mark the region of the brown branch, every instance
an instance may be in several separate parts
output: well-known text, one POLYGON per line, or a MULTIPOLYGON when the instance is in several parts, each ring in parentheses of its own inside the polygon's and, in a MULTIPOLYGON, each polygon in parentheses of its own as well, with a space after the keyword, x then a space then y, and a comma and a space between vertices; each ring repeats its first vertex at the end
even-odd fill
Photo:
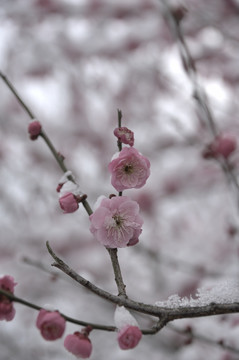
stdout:
MULTIPOLYGON (((41 131, 40 135, 43 139, 57 162, 59 166, 64 173, 68 171, 68 170, 64 163, 64 156, 63 156, 58 152, 46 133, 42 128, 41 131)), ((7 77, 8 76, 4 75, 0 70, 0 76, 9 89, 11 91, 30 118, 31 120, 36 119, 36 118, 33 113, 23 100, 13 85, 7 77)), ((89 216, 93 212, 89 204, 86 199, 82 201, 82 204, 89 216)), ((75 184, 75 181, 71 174, 70 175, 66 177, 75 184)))
MULTIPOLYGON (((109 326, 98 324, 83 321, 75 319, 64 314, 60 312, 59 312, 61 316, 65 318, 66 321, 72 323, 83 326, 90 326, 94 329, 108 331, 116 331, 116 327, 114 326, 109 326)), ((11 293, 6 291, 2 289, 0 289, 0 294, 5 296, 6 297, 11 301, 19 303, 28 307, 39 311, 44 308, 32 303, 25 300, 21 298, 17 297, 11 293)))
POLYGON ((113 269, 114 270, 115 280, 118 290, 118 296, 122 297, 127 298, 126 292, 125 290, 126 286, 123 281, 122 275, 119 263, 117 254, 117 250, 116 248, 114 249, 106 248, 110 256, 113 269))
POLYGON ((146 304, 134 301, 128 298, 123 298, 112 294, 96 286, 78 274, 65 263, 58 257, 56 255, 51 248, 47 241, 47 247, 50 254, 56 262, 51 265, 56 267, 62 271, 83 286, 100 297, 113 303, 118 305, 125 306, 126 308, 157 317, 160 319, 164 318, 164 326, 169 322, 177 319, 202 317, 209 316, 219 315, 239 312, 239 302, 229 303, 215 303, 211 302, 210 304, 201 306, 190 306, 186 307, 180 306, 172 308, 155 306, 155 305, 146 304))
POLYGON ((28 115, 32 120, 36 118, 35 117, 33 113, 25 103, 19 95, 15 88, 8 78, 1 72, 0 71, 0 76, 5 83, 11 91, 18 101, 23 108, 27 113, 28 115))
MULTIPOLYGON (((88 322, 76 319, 68 316, 60 312, 59 313, 60 315, 65 318, 66 321, 74 324, 86 327, 86 326, 90 326, 92 329, 112 332, 117 331, 116 327, 112 325, 105 325, 88 322)), ((10 301, 22 304, 23 305, 38 311, 45 308, 30 302, 29 302, 24 299, 18 297, 11 293, 0 288, 0 294, 8 298, 10 301)), ((159 331, 159 327, 158 322, 156 325, 151 328, 153 329, 141 329, 142 333, 145 335, 154 334, 159 331)), ((162 320, 160 324, 163 324, 162 320)))

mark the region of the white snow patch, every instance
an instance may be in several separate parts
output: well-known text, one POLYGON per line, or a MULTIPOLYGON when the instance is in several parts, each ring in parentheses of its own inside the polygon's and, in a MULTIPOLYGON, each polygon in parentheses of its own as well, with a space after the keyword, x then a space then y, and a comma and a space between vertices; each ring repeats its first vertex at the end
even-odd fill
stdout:
POLYGON ((136 320, 125 307, 121 306, 117 306, 114 315, 114 321, 117 328, 120 329, 128 325, 135 326, 139 326, 136 320))
POLYGON ((196 296, 195 298, 191 297, 189 298, 185 297, 181 298, 178 294, 171 295, 166 301, 158 301, 154 304, 160 307, 172 308, 185 307, 193 307, 204 306, 208 305, 212 303, 221 304, 226 304, 230 303, 239 302, 239 281, 233 280, 228 280, 219 283, 213 286, 206 286, 197 290, 196 296))

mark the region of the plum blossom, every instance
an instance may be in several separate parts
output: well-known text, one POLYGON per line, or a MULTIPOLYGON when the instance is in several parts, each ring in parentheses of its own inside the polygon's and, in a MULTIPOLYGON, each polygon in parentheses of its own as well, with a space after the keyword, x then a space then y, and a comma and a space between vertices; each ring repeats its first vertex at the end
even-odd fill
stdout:
POLYGON ((131 146, 135 145, 134 144, 134 133, 126 127, 119 127, 114 130, 114 134, 118 139, 121 143, 127 144, 131 146))
POLYGON ((142 337, 142 333, 140 329, 136 320, 125 307, 121 306, 117 306, 115 312, 114 316, 115 324, 118 329, 117 339, 118 341, 119 346, 122 350, 126 350, 131 349, 137 346, 142 337))
MULTIPOLYGON (((0 320, 3 320, 10 321, 14 318, 15 314, 15 308, 14 308, 11 300, 9 299, 4 295, 0 294, 0 320)), ((14 292, 14 287, 18 284, 14 282, 14 278, 12 276, 6 275, 0 278, 0 289, 11 293, 12 295, 14 292)))
POLYGON ((34 120, 30 122, 28 128, 28 132, 30 136, 31 141, 32 140, 36 140, 40 134, 41 132, 41 128, 42 128, 41 124, 38 120, 34 120))
POLYGON ((127 325, 119 331, 117 337, 118 342, 119 346, 122 350, 126 350, 131 349, 137 346, 142 337, 142 333, 138 327, 129 325, 127 325))
POLYGON ((65 213, 72 213, 76 211, 79 207, 79 205, 77 199, 75 195, 69 192, 67 193, 66 193, 59 198, 59 202, 60 206, 64 212, 65 213))
POLYGON ((225 133, 224 133, 217 136, 212 143, 208 145, 208 147, 204 150, 203 155, 204 158, 210 158, 215 157, 222 156, 226 159, 234 152, 237 146, 237 142, 236 138, 233 134, 225 133))
POLYGON ((76 332, 72 334, 67 335, 64 341, 64 347, 70 352, 78 358, 89 358, 91 354, 92 350, 92 345, 90 339, 88 338, 89 330, 85 329, 84 329, 80 332, 76 332))
POLYGON ((58 311, 48 311, 44 309, 41 309, 39 313, 36 321, 36 325, 44 339, 47 340, 52 341, 62 337, 63 334, 65 330, 65 326, 66 322, 65 320, 58 311))
POLYGON ((224 156, 222 157, 228 158, 231 153, 235 151, 237 144, 237 142, 235 136, 231 134, 225 133, 226 134, 222 134, 217 137, 212 145, 212 148, 216 155, 217 154, 224 156))
POLYGON ((137 188, 141 188, 146 182, 150 174, 150 163, 148 159, 142 155, 134 148, 124 147, 119 154, 117 158, 113 159, 108 166, 108 168, 112 176, 111 178, 111 182, 114 187, 117 191, 122 191, 126 189, 137 188))
POLYGON ((105 246, 111 248, 120 248, 136 244, 138 242, 138 238, 142 231, 141 227, 144 222, 139 214, 139 206, 137 202, 132 200, 126 196, 115 196, 110 199, 104 198, 97 209, 93 213, 90 217, 91 224, 90 229, 96 239, 105 246))

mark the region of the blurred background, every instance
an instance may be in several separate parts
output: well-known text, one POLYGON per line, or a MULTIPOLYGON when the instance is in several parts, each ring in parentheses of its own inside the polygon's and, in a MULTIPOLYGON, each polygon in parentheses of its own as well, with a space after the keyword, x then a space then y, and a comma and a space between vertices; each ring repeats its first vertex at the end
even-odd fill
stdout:
MULTIPOLYGON (((138 190, 128 190, 124 193, 139 202, 144 220, 143 231, 138 246, 119 250, 119 257, 128 295, 136 300, 153 304, 157 301, 165 301, 171 295, 194 297, 198 288, 213 286, 219 282, 236 279, 238 275, 238 195, 216 161, 203 158, 202 153, 213 137, 196 105, 193 86, 184 71, 175 39, 164 17, 160 0, 14 0, 0 0, 0 70, 8 77, 65 159, 66 166, 72 171, 83 192, 88 194, 88 200, 92 206, 99 196, 114 192, 107 167, 117 147, 113 131, 117 124, 117 109, 121 109, 123 114, 122 125, 130 128, 135 133, 135 147, 151 161, 151 175, 144 187, 138 190)), ((98 298, 62 275, 58 276, 50 273, 52 260, 45 247, 47 239, 53 248, 69 265, 98 286, 113 293, 117 293, 109 257, 104 248, 94 240, 89 230, 89 219, 83 207, 73 214, 64 215, 59 207, 56 189, 62 173, 42 139, 30 142, 27 130, 29 118, 4 83, 0 80, 0 273, 12 275, 17 282, 16 295, 41 306, 51 304, 67 315, 86 321, 113 325, 114 306, 98 298)), ((175 0, 167 3, 176 10, 187 8, 182 23, 184 35, 198 71, 199 82, 205 89, 217 128, 221 131, 239 136, 238 114, 239 110, 239 0, 186 0, 182 2, 175 0)), ((137 348, 124 352, 117 347, 116 334, 93 331, 91 337, 93 345, 92 360, 110 359, 135 359, 200 360, 205 358, 225 360, 238 359, 238 354, 196 339, 192 341, 168 326, 155 336, 144 336, 137 348)), ((74 358, 63 347, 63 339, 50 343, 44 341, 35 325, 37 312, 16 303, 16 315, 13 322, 0 322, 1 359, 36 360, 65 360, 74 358)), ((238 314, 200 319, 175 321, 174 325, 181 329, 191 326, 195 332, 216 342, 222 340, 234 348, 238 348, 238 314)), ((154 320, 134 313, 143 328, 152 326, 154 320)), ((239 156, 236 150, 230 157, 237 177, 239 156)), ((68 324, 66 334, 80 329, 76 325, 68 324)))

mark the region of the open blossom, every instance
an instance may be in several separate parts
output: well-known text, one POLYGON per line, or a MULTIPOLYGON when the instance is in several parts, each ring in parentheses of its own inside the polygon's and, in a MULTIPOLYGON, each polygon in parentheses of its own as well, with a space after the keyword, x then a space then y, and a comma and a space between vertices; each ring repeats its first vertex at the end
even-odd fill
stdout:
POLYGON ((41 309, 39 313, 36 321, 36 325, 44 339, 47 340, 52 341, 62 337, 63 334, 65 330, 65 326, 66 322, 64 318, 62 317, 58 311, 48 311, 44 309, 41 309))
POLYGON ((122 191, 126 189, 137 188, 141 188, 146 182, 150 174, 150 164, 149 160, 138 152, 135 148, 131 147, 124 147, 117 157, 110 162, 108 168, 112 176, 111 178, 111 182, 114 187, 117 191, 122 191))
POLYGON ((117 339, 118 341, 119 347, 123 350, 131 349, 137 346, 142 337, 142 333, 140 329, 136 320, 126 308, 122 306, 117 306, 115 312, 114 316, 115 324, 118 329, 117 339))
POLYGON ((99 206, 90 217, 91 224, 90 229, 96 239, 105 246, 111 248, 120 248, 136 244, 138 242, 138 238, 142 231, 141 227, 144 222, 139 214, 139 206, 137 202, 132 200, 126 196, 115 196, 110 199, 104 198, 101 202, 99 206))
POLYGON ((131 146, 135 145, 134 144, 134 133, 126 127, 119 127, 114 130, 114 134, 118 139, 121 143, 127 144, 131 146))
MULTIPOLYGON (((8 299, 5 295, 0 294, 0 320, 3 320, 10 321, 14 318, 15 314, 15 309, 13 306, 12 301, 8 299)), ((0 288, 5 291, 9 292, 13 294, 14 292, 14 288, 16 284, 13 277, 8 275, 6 275, 0 278, 0 288)))
POLYGON ((92 350, 92 345, 87 333, 88 332, 81 331, 83 332, 76 332, 72 334, 67 335, 64 341, 64 347, 70 352, 78 358, 89 358, 91 354, 92 350))

